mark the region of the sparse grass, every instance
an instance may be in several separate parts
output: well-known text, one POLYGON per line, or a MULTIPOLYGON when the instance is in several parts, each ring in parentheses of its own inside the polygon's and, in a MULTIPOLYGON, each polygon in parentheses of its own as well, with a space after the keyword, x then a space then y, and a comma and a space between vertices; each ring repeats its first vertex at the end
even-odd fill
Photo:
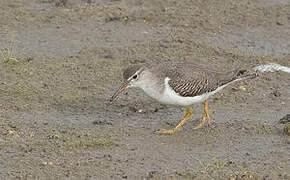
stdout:
POLYGON ((204 174, 208 173, 211 169, 219 170, 223 170, 228 164, 229 163, 225 161, 217 160, 215 157, 214 159, 213 157, 212 162, 206 163, 200 161, 202 160, 197 159, 199 162, 201 166, 201 168, 200 172, 204 174))
POLYGON ((87 148, 92 147, 98 148, 103 147, 109 147, 116 146, 116 144, 111 138, 107 137, 100 137, 102 138, 97 138, 87 142, 84 144, 87 148))
POLYGON ((1 47, 1 51, 0 49, 2 60, 3 58, 3 63, 7 63, 16 62, 18 61, 14 53, 15 49, 15 40, 14 42, 16 34, 17 33, 12 33, 11 38, 10 36, 10 41, 7 48, 5 48, 1 47))
POLYGON ((249 170, 245 167, 238 165, 240 164, 238 161, 234 160, 219 160, 215 158, 214 158, 209 162, 202 162, 201 160, 197 159, 201 165, 201 169, 197 172, 202 174, 209 179, 216 179, 213 177, 217 177, 221 176, 224 177, 228 177, 228 179, 259 179, 257 173, 249 170))
MULTIPOLYGON (((80 151, 92 148, 97 148, 95 149, 102 148, 110 148, 116 146, 118 146, 116 142, 110 137, 106 136, 102 137, 92 137, 91 135, 87 134, 83 135, 79 135, 67 133, 59 132, 54 132, 46 137, 45 139, 49 141, 46 141, 55 144, 57 144, 59 150, 64 149, 69 149, 73 151, 80 151)), ((46 142, 45 144, 44 142, 43 146, 47 146, 46 142)), ((55 148, 54 146, 53 149, 55 148)))
POLYGON ((228 163, 229 162, 224 161, 216 160, 215 158, 214 163, 214 168, 219 169, 224 169, 226 165, 227 167, 228 163))
POLYGON ((288 124, 285 124, 283 131, 283 134, 287 136, 290 136, 290 123, 286 123, 288 124))

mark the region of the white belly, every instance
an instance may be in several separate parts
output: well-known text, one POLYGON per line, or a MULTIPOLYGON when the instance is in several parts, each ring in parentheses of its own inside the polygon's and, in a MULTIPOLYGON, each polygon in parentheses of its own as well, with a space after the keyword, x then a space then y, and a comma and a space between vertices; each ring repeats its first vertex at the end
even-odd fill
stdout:
POLYGON ((173 105, 175 105, 187 107, 193 105, 193 104, 205 101, 210 96, 214 94, 223 88, 228 84, 222 86, 218 88, 214 91, 198 96, 192 97, 183 97, 181 96, 177 93, 169 86, 168 81, 171 80, 167 77, 166 79, 165 77, 165 89, 163 93, 158 92, 152 88, 151 87, 143 88, 142 88, 145 92, 147 94, 151 97, 155 99, 164 104, 173 105))

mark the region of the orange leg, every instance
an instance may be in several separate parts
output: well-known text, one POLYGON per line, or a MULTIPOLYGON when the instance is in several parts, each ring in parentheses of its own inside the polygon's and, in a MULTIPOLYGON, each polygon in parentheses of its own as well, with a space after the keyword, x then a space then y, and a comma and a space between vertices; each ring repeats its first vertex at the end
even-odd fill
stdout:
POLYGON ((168 130, 164 129, 159 130, 155 133, 162 134, 173 134, 178 131, 183 124, 186 124, 184 123, 188 120, 192 113, 192 111, 189 107, 187 110, 187 112, 183 120, 173 129, 168 130))
POLYGON ((196 129, 194 130, 199 129, 204 126, 204 125, 207 119, 208 125, 212 124, 211 123, 211 121, 209 116, 209 112, 210 110, 208 108, 208 100, 205 100, 204 105, 204 111, 202 121, 198 126, 193 129, 196 129))

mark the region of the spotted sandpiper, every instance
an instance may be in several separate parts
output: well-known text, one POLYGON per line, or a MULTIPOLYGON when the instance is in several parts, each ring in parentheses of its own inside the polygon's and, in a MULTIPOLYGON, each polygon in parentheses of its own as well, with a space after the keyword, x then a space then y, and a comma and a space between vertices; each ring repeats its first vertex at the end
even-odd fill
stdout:
POLYGON ((173 134, 178 131, 183 124, 188 120, 192 113, 191 106, 196 103, 204 102, 204 111, 201 123, 193 129, 198 129, 204 126, 206 120, 209 126, 211 122, 209 115, 208 102, 209 97, 233 82, 257 76, 254 74, 250 74, 248 71, 239 69, 227 72, 220 72, 208 69, 191 62, 185 62, 167 61, 153 66, 142 64, 133 65, 124 70, 123 74, 124 82, 111 98, 110 102, 116 99, 120 93, 130 87, 138 87, 144 90, 145 93, 149 96, 164 104, 181 106, 187 108, 187 112, 183 120, 173 129, 168 130, 162 129, 156 132, 160 134, 173 134))

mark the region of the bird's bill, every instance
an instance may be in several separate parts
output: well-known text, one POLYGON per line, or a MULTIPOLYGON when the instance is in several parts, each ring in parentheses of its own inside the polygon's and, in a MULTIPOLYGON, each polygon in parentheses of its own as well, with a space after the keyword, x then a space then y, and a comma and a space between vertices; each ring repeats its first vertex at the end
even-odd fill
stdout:
POLYGON ((129 82, 124 82, 119 88, 113 95, 110 99, 111 102, 115 100, 118 96, 118 95, 128 88, 129 86, 129 82))

